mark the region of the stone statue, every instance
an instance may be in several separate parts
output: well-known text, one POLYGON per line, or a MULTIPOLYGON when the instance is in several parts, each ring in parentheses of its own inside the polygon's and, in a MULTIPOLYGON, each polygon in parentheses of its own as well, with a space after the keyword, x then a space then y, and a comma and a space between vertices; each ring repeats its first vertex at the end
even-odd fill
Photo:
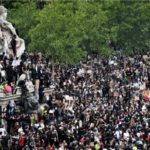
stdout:
POLYGON ((1 6, 0 7, 0 53, 5 53, 7 55, 11 54, 15 57, 20 57, 23 53, 25 49, 25 44, 24 40, 20 38, 17 34, 15 29, 11 23, 6 20, 7 18, 7 9, 5 7, 1 6))

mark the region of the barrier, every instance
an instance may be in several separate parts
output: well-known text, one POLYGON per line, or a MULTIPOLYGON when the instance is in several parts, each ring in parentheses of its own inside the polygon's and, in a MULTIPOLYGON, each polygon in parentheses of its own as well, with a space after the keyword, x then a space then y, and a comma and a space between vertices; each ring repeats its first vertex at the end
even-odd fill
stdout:
MULTIPOLYGON (((10 100, 14 100, 16 102, 20 100, 21 98, 21 94, 13 94, 11 95, 7 95, 3 97, 0 97, 0 106, 5 107, 8 103, 10 100)), ((43 92, 45 94, 51 94, 52 92, 53 90, 54 92, 54 89, 46 88, 45 88, 43 92)))

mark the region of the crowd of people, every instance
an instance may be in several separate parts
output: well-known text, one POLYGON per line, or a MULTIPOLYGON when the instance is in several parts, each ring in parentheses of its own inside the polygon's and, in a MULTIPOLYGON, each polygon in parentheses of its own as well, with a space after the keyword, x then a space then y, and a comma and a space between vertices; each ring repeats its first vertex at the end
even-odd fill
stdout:
POLYGON ((150 150, 150 65, 150 58, 149 54, 145 55, 136 55, 133 57, 128 57, 120 55, 114 56, 110 58, 100 58, 96 55, 91 55, 81 60, 78 64, 70 66, 68 65, 59 65, 53 66, 50 62, 50 60, 40 55, 26 54, 26 53, 22 55, 21 59, 2 56, 0 66, 0 80, 1 84, 7 81, 7 84, 13 88, 17 85, 19 85, 20 76, 25 75, 24 81, 26 82, 31 81, 34 86, 35 95, 40 104, 38 110, 28 113, 21 110, 16 112, 16 106, 15 101, 10 101, 6 108, 6 113, 3 118, 4 122, 1 124, 0 131, 0 149, 3 150, 7 149, 12 150, 95 150, 150 150), (45 98, 43 92, 44 88, 51 88, 52 84, 54 89, 45 98))

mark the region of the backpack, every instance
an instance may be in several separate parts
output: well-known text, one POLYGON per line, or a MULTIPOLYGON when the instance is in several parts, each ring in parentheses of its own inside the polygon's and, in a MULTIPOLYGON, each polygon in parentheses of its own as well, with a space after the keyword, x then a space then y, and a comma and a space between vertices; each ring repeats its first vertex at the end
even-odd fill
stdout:
POLYGON ((48 146, 47 149, 48 150, 54 150, 52 146, 48 146))
POLYGON ((19 136, 18 144, 20 147, 24 147, 25 143, 25 138, 21 136, 20 138, 19 136))

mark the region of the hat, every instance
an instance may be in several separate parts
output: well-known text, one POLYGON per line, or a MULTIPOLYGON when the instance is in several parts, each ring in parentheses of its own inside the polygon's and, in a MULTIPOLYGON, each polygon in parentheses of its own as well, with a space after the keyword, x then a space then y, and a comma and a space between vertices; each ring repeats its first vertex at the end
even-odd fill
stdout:
POLYGON ((54 110, 49 110, 49 113, 52 114, 54 113, 54 110))

